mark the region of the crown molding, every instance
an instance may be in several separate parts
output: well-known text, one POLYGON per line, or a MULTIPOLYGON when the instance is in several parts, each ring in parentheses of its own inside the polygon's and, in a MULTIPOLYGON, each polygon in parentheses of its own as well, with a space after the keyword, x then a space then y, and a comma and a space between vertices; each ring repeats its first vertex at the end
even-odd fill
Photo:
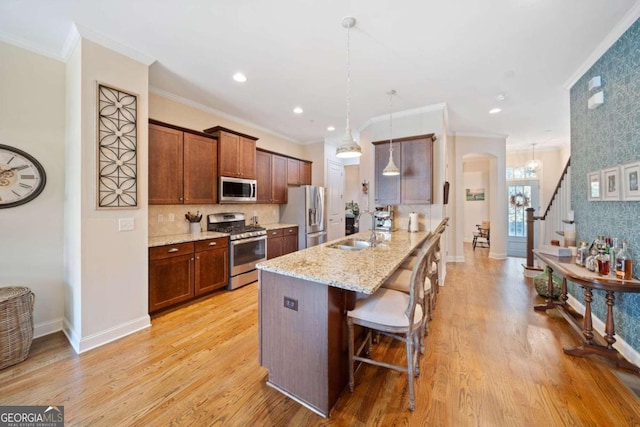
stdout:
POLYGON ((487 138, 497 138, 504 139, 508 138, 509 134, 489 133, 483 133, 463 132, 453 132, 449 135, 453 135, 455 137, 461 136, 462 137, 466 137, 487 138))
POLYGON ((67 63, 76 47, 81 40, 81 36, 79 31, 75 23, 72 23, 60 53, 61 57, 65 63, 67 63))
POLYGON ((292 138, 246 120, 194 101, 156 87, 149 85, 149 92, 203 111, 217 115, 229 120, 245 125, 293 143, 300 144, 300 142, 293 139, 292 138))
POLYGON ((113 40, 101 34, 81 25, 74 23, 75 28, 81 37, 91 41, 130 58, 147 66, 149 66, 155 62, 155 58, 113 40))
POLYGON ((640 1, 637 1, 636 3, 629 11, 607 35, 588 57, 585 61, 564 84, 565 89, 570 90, 578 81, 605 53, 640 17, 640 1))
POLYGON ((46 49, 31 42, 24 39, 20 38, 4 33, 0 32, 0 41, 31 52, 40 55, 62 62, 66 62, 64 58, 60 54, 60 53, 53 50, 46 49))

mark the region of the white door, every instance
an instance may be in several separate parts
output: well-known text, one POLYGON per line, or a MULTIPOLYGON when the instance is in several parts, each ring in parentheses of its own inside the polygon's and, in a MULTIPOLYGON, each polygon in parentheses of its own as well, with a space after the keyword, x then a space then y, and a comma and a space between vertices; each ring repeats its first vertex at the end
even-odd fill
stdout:
POLYGON ((345 235, 345 226, 344 222, 345 212, 345 206, 343 198, 344 190, 344 166, 340 163, 328 159, 328 180, 327 197, 328 221, 327 232, 328 230, 327 240, 329 241, 341 238, 345 235))
MULTIPOLYGON (((507 227, 507 255, 509 256, 526 258, 526 242, 527 238, 526 217, 526 213, 525 209, 532 207, 539 213, 539 202, 538 198, 539 188, 539 181, 535 180, 529 180, 527 181, 508 181, 508 201, 507 199, 508 213, 507 218, 508 222, 507 227)), ((538 221, 534 222, 534 247, 537 247, 537 234, 538 221)))

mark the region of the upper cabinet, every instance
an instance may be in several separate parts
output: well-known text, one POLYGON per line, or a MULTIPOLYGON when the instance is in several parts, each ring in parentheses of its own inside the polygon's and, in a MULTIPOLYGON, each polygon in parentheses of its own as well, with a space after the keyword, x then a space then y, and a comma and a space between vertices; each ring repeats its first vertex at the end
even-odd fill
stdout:
POLYGON ((389 141, 382 141, 374 142, 375 148, 375 204, 432 204, 432 168, 434 134, 430 134, 398 139, 393 141, 394 146, 393 157, 401 172, 399 176, 383 176, 382 172, 389 159, 389 141))
POLYGON ((218 141, 218 175, 232 177, 252 179, 256 179, 256 142, 258 138, 243 134, 218 126, 204 130, 204 132, 217 137, 218 141))
POLYGON ((311 162, 296 159, 292 158, 287 158, 287 183, 290 185, 311 185, 311 162))
POLYGON ((261 150, 256 150, 256 157, 257 185, 257 203, 269 203, 280 204, 287 203, 288 196, 287 187, 287 158, 274 153, 261 150))
POLYGON ((217 141, 214 137, 198 133, 150 119, 149 132, 149 164, 148 168, 149 186, 149 204, 211 204, 217 202, 217 141))

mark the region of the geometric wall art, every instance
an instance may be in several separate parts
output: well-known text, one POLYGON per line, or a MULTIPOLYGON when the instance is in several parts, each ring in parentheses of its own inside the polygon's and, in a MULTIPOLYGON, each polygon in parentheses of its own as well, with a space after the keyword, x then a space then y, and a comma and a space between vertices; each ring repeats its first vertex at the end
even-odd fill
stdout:
POLYGON ((97 83, 97 124, 98 156, 97 209, 115 209, 137 208, 137 96, 102 84, 97 83))

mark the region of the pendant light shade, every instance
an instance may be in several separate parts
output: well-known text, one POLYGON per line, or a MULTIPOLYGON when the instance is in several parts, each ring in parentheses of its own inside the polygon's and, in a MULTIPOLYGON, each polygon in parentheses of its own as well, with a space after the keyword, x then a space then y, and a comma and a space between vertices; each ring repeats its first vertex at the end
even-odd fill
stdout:
POLYGON ((383 176, 396 176, 400 175, 400 170, 396 165, 393 159, 393 127, 392 125, 393 97, 396 93, 395 89, 388 92, 390 99, 390 112, 389 116, 390 134, 389 158, 389 162, 383 170, 383 176))
POLYGON ((532 144, 532 158, 526 165, 526 169, 530 172, 536 172, 540 169, 541 165, 540 161, 536 160, 535 158, 535 154, 534 150, 536 144, 532 144))
POLYGON ((350 30, 356 23, 356 19, 352 17, 345 17, 342 22, 342 26, 347 29, 347 94, 346 98, 347 102, 347 113, 345 133, 343 137, 342 144, 336 149, 336 157, 341 158, 353 158, 361 156, 361 148, 353 138, 350 125, 350 30))

